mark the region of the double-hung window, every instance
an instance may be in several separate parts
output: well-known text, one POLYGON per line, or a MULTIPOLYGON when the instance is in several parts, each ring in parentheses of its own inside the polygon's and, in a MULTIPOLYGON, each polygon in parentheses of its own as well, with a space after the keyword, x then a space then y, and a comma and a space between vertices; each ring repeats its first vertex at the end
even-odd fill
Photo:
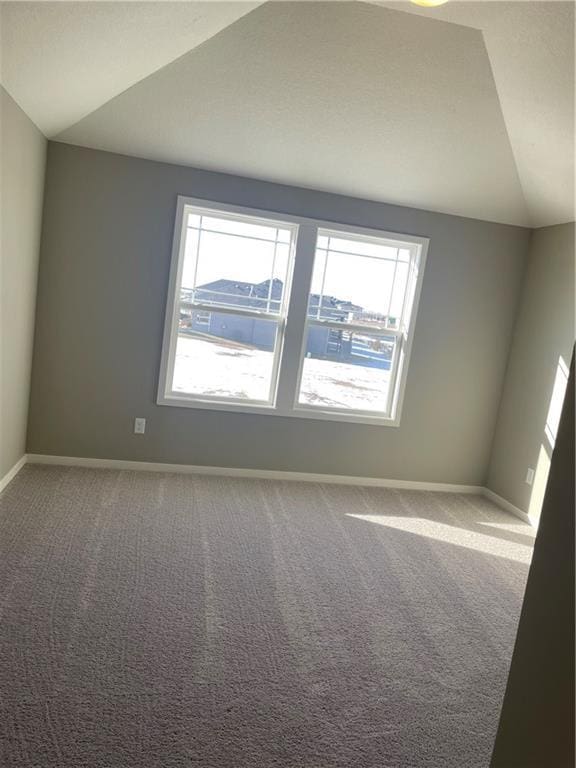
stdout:
POLYGON ((236 214, 185 204, 179 206, 176 237, 177 253, 171 292, 166 380, 170 401, 197 404, 251 404, 271 407, 275 400, 293 262, 296 225, 257 216, 236 214))
POLYGON ((179 197, 177 210, 158 398, 159 404, 396 425, 399 419, 428 239, 344 226, 338 224, 179 197))
POLYGON ((317 238, 304 341, 304 353, 299 380, 298 407, 313 411, 320 408, 360 414, 371 413, 390 418, 396 407, 394 397, 399 393, 396 384, 401 368, 401 357, 408 340, 409 324, 417 281, 418 263, 416 249, 387 238, 345 233, 319 227, 317 238))

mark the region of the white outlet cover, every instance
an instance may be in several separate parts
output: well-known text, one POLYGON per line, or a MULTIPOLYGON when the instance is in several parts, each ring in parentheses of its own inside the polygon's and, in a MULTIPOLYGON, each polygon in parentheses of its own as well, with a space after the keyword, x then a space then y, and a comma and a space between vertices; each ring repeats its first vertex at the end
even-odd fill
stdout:
POLYGON ((134 425, 134 434, 144 434, 146 425, 146 418, 135 418, 134 425))
POLYGON ((532 485, 534 478, 535 472, 533 468, 528 468, 525 481, 528 485, 532 485))

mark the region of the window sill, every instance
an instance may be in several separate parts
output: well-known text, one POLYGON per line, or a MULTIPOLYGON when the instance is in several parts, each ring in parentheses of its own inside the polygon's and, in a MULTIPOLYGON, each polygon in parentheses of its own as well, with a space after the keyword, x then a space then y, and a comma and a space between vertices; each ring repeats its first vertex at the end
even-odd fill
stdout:
POLYGON ((374 415, 369 413, 365 415, 357 412, 346 412, 297 407, 290 409, 282 409, 273 405, 257 404, 252 405, 237 403, 214 402, 180 395, 171 394, 158 397, 157 404, 163 406, 190 408, 198 410, 207 410, 254 415, 262 415, 323 421, 331 421, 388 427, 399 427, 399 417, 394 418, 374 415))

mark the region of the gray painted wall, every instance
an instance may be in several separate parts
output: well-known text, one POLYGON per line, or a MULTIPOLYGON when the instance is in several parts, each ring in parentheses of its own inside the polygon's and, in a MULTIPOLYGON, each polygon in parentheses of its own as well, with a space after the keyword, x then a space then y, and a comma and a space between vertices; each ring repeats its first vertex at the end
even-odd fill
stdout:
POLYGON ((0 346, 0 480, 25 453, 33 337, 46 150, 46 139, 1 86, 0 89, 0 346))
POLYGON ((526 229, 382 204, 132 158, 51 142, 49 148, 28 445, 28 451, 37 453, 299 471, 472 484, 484 483, 530 234, 526 229), (401 423, 398 428, 178 408, 155 405, 172 237, 177 194, 431 237, 401 423), (132 435, 133 417, 147 417, 146 436, 132 435))
POLYGON ((511 349, 488 476, 488 487, 524 511, 528 512, 533 487, 536 494, 543 494, 546 477, 538 477, 535 486, 531 487, 525 481, 527 468, 538 468, 541 449, 546 452, 542 467, 546 468, 551 449, 544 432, 559 356, 569 365, 575 336, 574 299, 574 224, 566 224, 535 230, 532 237, 524 286, 511 349))

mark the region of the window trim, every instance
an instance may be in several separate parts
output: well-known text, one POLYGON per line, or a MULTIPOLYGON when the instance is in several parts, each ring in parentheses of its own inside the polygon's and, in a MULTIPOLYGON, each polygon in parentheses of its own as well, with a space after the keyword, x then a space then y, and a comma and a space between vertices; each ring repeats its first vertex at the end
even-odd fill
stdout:
POLYGON ((218 404, 232 407, 235 411, 238 407, 255 407, 274 408, 277 394, 279 371, 283 353, 283 345, 295 257, 295 245, 291 250, 288 258, 286 280, 279 313, 271 313, 255 308, 219 306, 195 301, 180 300, 178 289, 181 284, 186 243, 187 222, 185 211, 187 207, 200 209, 220 215, 225 219, 236 220, 238 215, 260 221, 264 219, 283 228, 292 230, 291 243, 295 243, 298 231, 297 224, 278 220, 278 216, 271 213, 239 208, 178 195, 171 262, 157 403, 163 405, 182 405, 186 407, 212 407, 218 404), (169 372, 174 370, 175 355, 178 337, 179 311, 182 306, 190 309, 264 319, 275 323, 275 339, 271 377, 267 400, 242 400, 238 398, 228 398, 226 402, 214 396, 191 393, 174 393, 169 386, 169 372))
MULTIPOLYGON (((176 209, 157 396, 157 405, 242 413, 398 427, 400 423, 406 383, 429 243, 429 238, 290 214, 229 204, 201 198, 178 195, 176 209), (273 373, 273 401, 213 400, 208 396, 168 391, 169 371, 173 370, 178 331, 179 301, 176 295, 183 271, 186 228, 185 206, 202 208, 220 215, 232 214, 266 220, 295 230, 294 244, 283 301, 286 307, 286 316, 274 315, 280 340, 273 373), (375 411, 323 409, 298 402, 309 323, 323 323, 307 315, 318 230, 322 229, 339 232, 346 236, 375 237, 379 244, 416 250, 418 269, 409 324, 404 332, 400 329, 368 328, 359 324, 346 324, 346 330, 369 330, 371 335, 396 336, 395 356, 401 356, 400 364, 393 367, 395 378, 388 395, 392 399, 390 416, 375 411), (298 342, 299 355, 289 354, 286 348, 287 336, 296 325, 300 326, 298 342), (294 316, 293 303, 301 303, 305 304, 304 317, 298 310, 294 316), (293 291, 297 275, 301 282, 297 291, 293 291)), ((193 305, 203 311, 215 311, 218 307, 199 306, 193 305)), ((268 313, 256 312, 262 318, 268 313)), ((293 334, 291 347, 296 346, 293 334)))

